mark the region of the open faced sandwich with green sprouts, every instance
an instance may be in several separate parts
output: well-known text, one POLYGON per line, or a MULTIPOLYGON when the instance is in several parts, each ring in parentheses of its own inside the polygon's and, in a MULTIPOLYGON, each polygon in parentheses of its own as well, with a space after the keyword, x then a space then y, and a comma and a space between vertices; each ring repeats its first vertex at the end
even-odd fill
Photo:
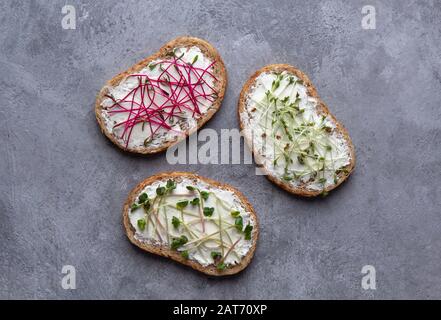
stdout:
POLYGON ((265 67, 257 71, 245 84, 241 93, 238 108, 240 124, 243 134, 257 161, 269 179, 284 189, 297 195, 308 196, 327 195, 329 191, 335 188, 348 178, 355 165, 355 156, 354 147, 347 131, 339 121, 330 112, 328 108, 319 97, 316 90, 306 75, 295 67, 283 64, 274 64, 265 67))
POLYGON ((192 173, 180 172, 171 172, 153 175, 142 182, 131 191, 123 209, 124 226, 128 237, 132 243, 145 251, 170 258, 181 263, 206 274, 218 276, 235 274, 247 267, 253 257, 259 232, 257 217, 251 205, 239 191, 232 187, 192 173))

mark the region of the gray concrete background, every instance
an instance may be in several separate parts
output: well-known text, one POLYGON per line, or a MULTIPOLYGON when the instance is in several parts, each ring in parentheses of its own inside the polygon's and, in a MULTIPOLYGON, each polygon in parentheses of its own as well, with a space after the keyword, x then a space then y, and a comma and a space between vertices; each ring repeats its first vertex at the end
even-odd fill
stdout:
POLYGON ((168 1, 70 1, 2 1, 0 5, 0 175, 0 298, 207 298, 211 299, 268 298, 441 298, 441 146, 441 65, 441 3, 434 1, 285 1, 281 2, 201 1, 192 3, 168 1), (119 151, 98 130, 93 111, 95 96, 106 80, 153 52, 170 39, 185 33, 207 39, 220 51, 228 69, 229 84, 223 106, 206 127, 218 129, 237 127, 236 102, 243 83, 255 70, 269 63, 288 63, 297 66, 308 74, 333 112, 347 127, 355 144, 358 160, 356 171, 347 182, 325 199, 305 200, 281 191, 262 176, 255 176, 253 165, 212 165, 170 166, 165 160, 165 154, 150 157, 134 156, 119 151), (165 259, 142 252, 126 240, 121 223, 121 207, 129 190, 145 177, 165 170, 190 170, 232 184, 242 190, 255 207, 261 222, 261 234, 254 260, 244 272, 231 278, 212 279, 165 259), (375 265, 377 272, 377 291, 366 291, 361 288, 361 267, 367 264, 375 265), (68 264, 76 266, 78 289, 67 291, 61 288, 61 267, 68 264), (361 29, 361 6, 372 4, 377 8, 377 30, 361 29), (77 11, 77 30, 63 30, 61 9, 64 4, 73 4, 77 11))

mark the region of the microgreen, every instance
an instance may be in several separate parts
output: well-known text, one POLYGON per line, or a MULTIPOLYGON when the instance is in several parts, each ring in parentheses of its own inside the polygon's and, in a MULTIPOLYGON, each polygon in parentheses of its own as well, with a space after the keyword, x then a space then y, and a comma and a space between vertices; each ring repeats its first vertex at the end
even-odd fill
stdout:
POLYGON ((176 182, 174 180, 170 179, 169 179, 166 184, 166 188, 169 190, 173 190, 176 189, 176 182))
POLYGON ((197 62, 199 56, 197 54, 193 59, 192 63, 190 64, 193 65, 197 62))
POLYGON ((141 204, 145 202, 147 199, 148 201, 148 197, 147 192, 146 194, 145 192, 141 194, 138 199, 138 203, 141 204))
POLYGON ((151 205, 149 200, 148 199, 145 203, 144 201, 143 207, 146 213, 148 213, 149 209, 150 209, 151 205))
POLYGON ((177 238, 173 238, 171 244, 171 248, 175 250, 180 247, 184 245, 188 242, 188 238, 184 235, 180 236, 182 237, 177 238))
POLYGON ((148 66, 151 71, 152 71, 156 68, 157 64, 153 63, 150 63, 148 66))
POLYGON ((240 212, 236 210, 237 211, 233 211, 230 213, 232 217, 236 217, 240 215, 240 212))
POLYGON ((134 203, 131 205, 131 211, 133 211, 141 207, 141 205, 134 203))
POLYGON ((200 199, 199 198, 195 198, 189 202, 193 205, 199 205, 200 201, 200 199))
POLYGON ((243 229, 243 218, 241 216, 237 216, 239 217, 236 217, 235 222, 235 226, 237 230, 241 232, 243 229))
POLYGON ((159 196, 163 196, 165 194, 166 188, 162 186, 158 187, 157 186, 156 193, 159 196))
POLYGON ((185 259, 188 259, 189 258, 189 254, 187 250, 185 250, 181 252, 181 257, 185 259))
POLYGON ((219 263, 217 266, 217 270, 221 271, 225 269, 226 267, 225 263, 221 262, 223 263, 219 263))
POLYGON ((245 240, 251 240, 251 233, 253 229, 253 226, 248 223, 248 224, 245 228, 244 232, 245 236, 245 240))
POLYGON ((189 185, 185 187, 190 191, 194 191, 195 189, 195 187, 189 185))
POLYGON ((175 226, 173 227, 177 229, 181 223, 181 222, 177 217, 173 216, 172 221, 172 225, 175 226))
POLYGON ((212 253, 211 251, 211 256, 213 259, 215 261, 221 258, 222 258, 222 254, 219 252, 217 252, 213 251, 212 253))
POLYGON ((200 193, 202 198, 205 200, 207 200, 209 196, 209 192, 207 191, 201 191, 200 193))
POLYGON ((138 219, 137 222, 137 224, 140 230, 143 231, 145 230, 146 222, 146 220, 144 219, 138 219))
POLYGON ((178 201, 176 204, 176 206, 178 210, 182 210, 188 205, 189 201, 187 200, 181 200, 183 201, 178 201))
POLYGON ((214 209, 213 207, 204 207, 203 210, 203 214, 208 217, 211 217, 213 215, 214 209))

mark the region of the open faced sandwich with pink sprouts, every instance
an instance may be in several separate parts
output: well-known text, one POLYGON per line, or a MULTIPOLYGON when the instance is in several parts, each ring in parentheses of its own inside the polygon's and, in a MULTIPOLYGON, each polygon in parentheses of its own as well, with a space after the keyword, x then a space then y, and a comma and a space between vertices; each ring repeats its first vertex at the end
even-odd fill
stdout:
POLYGON ((108 81, 98 94, 95 107, 96 118, 103 133, 116 145, 126 151, 144 154, 150 154, 160 152, 184 139, 208 121, 220 107, 225 93, 227 78, 224 64, 219 54, 213 46, 204 40, 192 37, 180 37, 167 43, 156 53, 146 58, 108 81))

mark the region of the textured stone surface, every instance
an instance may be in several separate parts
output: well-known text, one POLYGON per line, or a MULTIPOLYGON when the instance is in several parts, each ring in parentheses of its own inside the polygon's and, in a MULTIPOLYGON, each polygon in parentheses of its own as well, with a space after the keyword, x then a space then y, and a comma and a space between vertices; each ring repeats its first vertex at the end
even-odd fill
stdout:
POLYGON ((441 5, 435 1, 369 1, 377 10, 377 30, 361 29, 361 8, 366 1, 286 1, 282 2, 204 1, 187 6, 173 1, 134 2, 110 1, 83 2, 71 0, 77 11, 77 30, 62 30, 61 25, 63 1, 2 1, 0 5, 0 158, 0 298, 422 298, 441 298, 441 160, 441 66, 441 5), (217 130, 237 127, 236 102, 243 83, 255 70, 269 63, 290 63, 305 71, 316 85, 322 98, 348 129, 356 146, 358 161, 356 171, 349 181, 325 199, 305 200, 281 191, 263 177, 254 175, 254 165, 168 165, 164 154, 150 157, 134 156, 119 151, 100 132, 94 118, 93 107, 95 96, 105 81, 155 50, 172 38, 185 33, 207 39, 220 50, 228 69, 229 85, 222 109, 206 126, 217 130), (120 209, 129 190, 145 177, 164 170, 190 170, 239 187, 255 206, 261 220, 261 236, 254 260, 246 271, 228 279, 212 279, 163 258, 147 254, 130 245, 123 232, 120 209), (367 264, 375 265, 377 272, 377 291, 364 291, 361 287, 361 267, 367 264), (77 289, 69 291, 60 288, 61 268, 67 264, 75 265, 77 272, 77 289))

